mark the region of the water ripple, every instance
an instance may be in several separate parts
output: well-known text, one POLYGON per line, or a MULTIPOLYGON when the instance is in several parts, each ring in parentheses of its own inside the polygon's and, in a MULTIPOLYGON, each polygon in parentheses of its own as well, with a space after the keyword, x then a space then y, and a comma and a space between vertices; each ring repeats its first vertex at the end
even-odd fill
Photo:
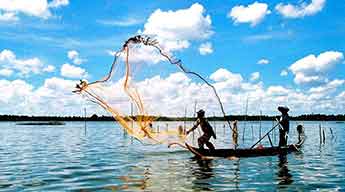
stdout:
MULTIPOLYGON (((345 129, 339 124, 329 122, 327 126, 331 126, 336 137, 331 137, 326 130, 326 143, 320 145, 318 131, 318 122, 306 122, 305 125, 308 138, 302 152, 279 157, 242 158, 233 160, 219 158, 207 161, 201 161, 193 158, 190 153, 179 148, 169 149, 164 146, 143 146, 128 136, 124 136, 120 128, 112 122, 101 122, 89 123, 86 133, 83 127, 83 122, 72 122, 60 127, 49 126, 45 127, 21 126, 6 122, 0 124, 0 177, 0 191, 126 191, 230 191, 234 190, 255 191, 345 191, 345 152, 344 143, 345 129)), ((218 139, 214 141, 217 147, 225 147, 230 145, 229 132, 222 129, 222 122, 218 122, 218 139)), ((258 136, 257 132, 252 136, 248 136, 239 146, 244 147, 251 145, 258 136)), ((270 127, 272 122, 263 122, 263 127, 270 127)), ((292 129, 291 142, 296 139, 292 129)), ((259 125, 253 122, 253 128, 259 125)), ((246 126, 251 127, 250 122, 246 126)), ((262 142, 267 145, 267 141, 262 142)))

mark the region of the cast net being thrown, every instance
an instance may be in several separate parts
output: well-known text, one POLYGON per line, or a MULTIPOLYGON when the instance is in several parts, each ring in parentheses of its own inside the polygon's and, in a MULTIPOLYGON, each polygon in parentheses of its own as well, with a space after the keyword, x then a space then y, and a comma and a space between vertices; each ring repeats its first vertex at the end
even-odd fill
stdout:
MULTIPOLYGON (((146 50, 146 57, 158 57, 163 60, 162 63, 170 63, 186 75, 196 78, 199 83, 194 84, 200 86, 198 93, 203 94, 208 97, 213 96, 201 107, 212 107, 217 106, 216 110, 220 111, 223 116, 225 116, 224 108, 220 98, 214 86, 197 73, 190 71, 183 66, 181 61, 172 57, 170 53, 164 52, 156 40, 150 38, 150 37, 138 35, 130 38, 125 42, 120 50, 114 53, 114 59, 109 72, 105 77, 99 80, 89 83, 82 79, 74 92, 83 96, 88 100, 100 106, 112 115, 115 119, 127 133, 143 143, 158 144, 163 143, 167 144, 176 142, 180 143, 184 143, 186 139, 185 133, 176 127, 171 127, 168 129, 153 129, 152 125, 157 118, 161 115, 160 109, 165 106, 159 106, 165 101, 156 102, 160 99, 159 95, 152 96, 150 93, 155 89, 162 89, 160 94, 164 94, 164 88, 154 87, 149 85, 156 80, 154 77, 149 80, 145 79, 145 74, 152 72, 147 69, 153 68, 151 64, 142 64, 136 60, 138 54, 143 53, 142 50, 146 50), (155 56, 149 55, 147 53, 155 54, 155 56), (131 111, 129 105, 133 106, 131 111), (135 110, 135 114, 131 113, 135 110)), ((166 116, 183 116, 183 108, 181 113, 169 114, 166 116)), ((228 126, 232 129, 230 122, 228 121, 228 126)), ((193 102, 188 101, 189 105, 193 105, 193 102)), ((179 90, 183 94, 183 90, 179 90)))

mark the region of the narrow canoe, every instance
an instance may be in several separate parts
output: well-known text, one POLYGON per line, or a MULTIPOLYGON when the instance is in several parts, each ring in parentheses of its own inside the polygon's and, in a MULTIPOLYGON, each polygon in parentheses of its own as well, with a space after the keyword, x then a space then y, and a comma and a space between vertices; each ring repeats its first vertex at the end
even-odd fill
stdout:
POLYGON ((249 149, 251 148, 235 149, 216 149, 212 151, 208 149, 201 149, 188 145, 187 143, 185 144, 188 150, 198 157, 222 157, 226 158, 231 157, 249 157, 268 156, 272 156, 280 154, 287 154, 292 152, 296 152, 300 151, 301 148, 304 141, 302 141, 296 144, 292 144, 285 147, 271 147, 257 148, 249 149))

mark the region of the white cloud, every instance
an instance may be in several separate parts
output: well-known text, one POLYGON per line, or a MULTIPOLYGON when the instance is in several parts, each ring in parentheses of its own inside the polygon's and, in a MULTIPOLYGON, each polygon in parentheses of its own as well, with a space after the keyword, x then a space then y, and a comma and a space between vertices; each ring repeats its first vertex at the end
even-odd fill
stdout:
POLYGON ((275 8, 283 17, 288 18, 299 18, 301 17, 313 15, 321 11, 323 8, 326 2, 326 0, 311 0, 310 4, 308 4, 302 1, 303 2, 299 5, 296 5, 279 3, 275 8))
POLYGON ((51 11, 49 8, 55 8, 68 5, 68 0, 54 0, 49 3, 45 0, 29 0, 31 1, 25 0, 1 0, 0 7, 0 16, 3 20, 7 19, 7 21, 11 21, 18 20, 18 14, 24 14, 30 16, 39 17, 45 19, 50 18, 48 17, 52 16, 51 11), (1 11, 3 12, 1 15, 1 11))
POLYGON ((79 55, 79 53, 75 50, 71 50, 69 51, 68 51, 67 55, 70 60, 72 60, 73 64, 79 65, 86 61, 86 59, 82 59, 79 55))
POLYGON ((55 66, 51 65, 49 65, 44 68, 43 69, 44 72, 51 72, 55 71, 55 66))
POLYGON ((43 85, 39 86, 36 88, 32 85, 22 80, 15 80, 11 81, 5 80, 0 80, 0 89, 5 91, 0 92, 0 113, 5 114, 46 115, 81 115, 81 107, 83 103, 83 99, 79 95, 73 94, 71 90, 73 90, 77 82, 73 81, 55 77, 51 77, 44 81, 43 85))
POLYGON ((50 72, 42 70, 46 67, 44 64, 39 58, 35 57, 27 59, 18 59, 15 54, 15 53, 10 50, 4 49, 0 54, 0 65, 7 69, 18 71, 20 75, 28 76, 32 73, 35 74, 39 74, 43 72, 50 72))
POLYGON ((87 71, 86 73, 85 69, 65 63, 66 64, 63 64, 60 70, 60 72, 61 76, 71 78, 77 78, 81 79, 87 77, 87 71))
POLYGON ((48 7, 57 8, 64 6, 67 6, 69 4, 69 0, 54 0, 50 2, 49 1, 48 7))
POLYGON ((211 79, 217 82, 222 81, 226 81, 228 80, 240 82, 243 80, 242 76, 239 74, 235 74, 223 68, 221 68, 219 69, 210 75, 210 79, 211 79))
POLYGON ((148 19, 144 26, 143 34, 152 36, 160 41, 161 45, 167 51, 171 51, 183 49, 189 47, 190 41, 195 40, 201 40, 209 38, 213 33, 211 29, 211 17, 208 15, 204 16, 205 9, 201 4, 195 3, 190 8, 173 11, 171 10, 167 11, 163 11, 160 9, 158 9, 151 14, 148 19))
POLYGON ((199 52, 201 55, 205 55, 213 53, 213 51, 212 44, 209 42, 205 42, 207 43, 202 43, 199 47, 199 52))
POLYGON ((251 73, 250 77, 250 81, 255 81, 259 79, 260 77, 260 73, 258 72, 254 72, 252 73, 251 73))
POLYGON ((31 85, 26 83, 25 81, 21 80, 7 81, 9 80, 0 80, 0 89, 5 91, 1 91, 0 94, 0 103, 11 104, 9 103, 14 103, 20 101, 20 97, 22 97, 28 95, 29 95, 33 88, 31 85))
POLYGON ((327 93, 335 91, 339 86, 344 85, 345 80, 342 80, 336 79, 332 81, 331 81, 326 84, 321 86, 315 87, 310 88, 309 91, 311 93, 327 93))
POLYGON ((289 94, 290 90, 287 89, 282 86, 278 85, 280 86, 272 86, 268 87, 267 92, 268 95, 275 96, 287 96, 289 94))
MULTIPOLYGON (((162 61, 167 60, 153 47, 152 47, 141 45, 135 45, 130 48, 130 53, 129 62, 133 64, 144 63, 151 65, 149 64, 156 64, 162 61)), ((113 56, 116 54, 116 51, 108 50, 107 51, 108 55, 113 56)), ((123 61, 126 59, 124 54, 121 54, 120 57, 122 60, 123 61)))
POLYGON ((231 88, 235 89, 240 88, 243 81, 243 77, 239 74, 233 73, 223 68, 221 68, 219 69, 210 75, 210 79, 214 81, 215 81, 214 86, 219 90, 231 88))
POLYGON ((13 70, 9 69, 4 68, 6 69, 1 69, 0 72, 0 76, 4 76, 8 77, 12 75, 13 74, 13 70))
POLYGON ((261 59, 256 63, 258 64, 265 65, 270 63, 271 62, 267 59, 261 59))
POLYGON ((304 84, 320 82, 324 82, 328 79, 325 77, 325 73, 334 68, 334 66, 342 61, 344 57, 343 53, 335 51, 328 51, 322 53, 317 56, 316 56, 312 54, 305 57, 299 60, 292 64, 289 68, 295 76, 294 81, 297 84, 304 84))
POLYGON ((0 22, 4 21, 3 22, 18 21, 19 19, 15 14, 14 12, 8 12, 2 13, 0 9, 0 22))
MULTIPOLYGON (((303 91, 290 88, 280 85, 272 85, 265 88, 262 82, 256 83, 244 80, 241 75, 229 71, 225 69, 219 69, 211 75, 215 82, 211 82, 216 88, 224 105, 227 114, 244 114, 243 107, 248 96, 248 104, 249 114, 257 114, 262 110, 264 114, 279 114, 275 107, 282 104, 289 106, 291 115, 297 115, 303 113, 335 113, 345 110, 345 105, 336 105, 345 101, 345 91, 340 89, 344 86, 344 80, 337 79, 329 82, 323 86, 316 87, 303 91)), ((94 113, 108 115, 106 112, 79 95, 71 94, 77 82, 56 77, 52 77, 45 80, 42 86, 35 87, 22 80, 16 80, 12 81, 4 80, 0 80, 0 90, 7 90, 0 93, 0 113, 5 114, 57 115, 80 115, 83 107, 87 107, 89 113, 94 113)), ((202 108, 206 109, 206 115, 209 116, 213 114, 220 115, 220 110, 217 102, 211 89, 202 82, 192 81, 192 77, 180 72, 170 74, 165 77, 158 75, 140 80, 136 80, 132 79, 131 82, 142 97, 145 108, 149 114, 176 116, 183 116, 185 107, 197 101, 197 108, 202 108)), ((105 86, 100 89, 96 88, 92 91, 100 91, 100 95, 108 101, 113 107, 117 107, 125 114, 129 114, 130 105, 122 86, 123 79, 108 82, 105 86)), ((193 116, 193 106, 187 108, 187 116, 193 116)))
POLYGON ((280 76, 287 76, 288 75, 288 71, 286 70, 282 70, 280 74, 280 76))
POLYGON ((270 14, 272 12, 268 9, 268 5, 265 3, 254 2, 254 3, 247 6, 240 5, 233 7, 226 17, 231 18, 232 18, 235 24, 242 23, 249 23, 252 27, 256 25, 262 21, 266 15, 270 14))

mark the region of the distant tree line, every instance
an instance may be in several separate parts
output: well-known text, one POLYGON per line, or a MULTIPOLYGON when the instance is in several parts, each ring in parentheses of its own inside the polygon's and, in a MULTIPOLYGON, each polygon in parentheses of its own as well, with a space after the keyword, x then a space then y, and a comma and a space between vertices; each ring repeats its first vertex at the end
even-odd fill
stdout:
MULTIPOLYGON (((95 114, 89 117, 75 116, 36 116, 14 115, 0 115, 0 121, 86 121, 114 121, 115 119, 111 116, 99 116, 95 114)), ((253 115, 248 116, 244 115, 233 115, 229 116, 222 117, 216 116, 209 116, 207 120, 212 121, 237 120, 241 121, 245 120, 250 121, 272 121, 276 119, 274 118, 279 118, 279 116, 253 115)), ((307 114, 303 115, 297 116, 293 116, 289 119, 293 120, 304 121, 345 121, 345 114, 332 115, 320 114, 307 114)), ((155 116, 148 116, 156 121, 194 121, 196 117, 177 117, 155 116)), ((129 121, 129 118, 136 120, 140 116, 126 116, 125 119, 129 121)))

